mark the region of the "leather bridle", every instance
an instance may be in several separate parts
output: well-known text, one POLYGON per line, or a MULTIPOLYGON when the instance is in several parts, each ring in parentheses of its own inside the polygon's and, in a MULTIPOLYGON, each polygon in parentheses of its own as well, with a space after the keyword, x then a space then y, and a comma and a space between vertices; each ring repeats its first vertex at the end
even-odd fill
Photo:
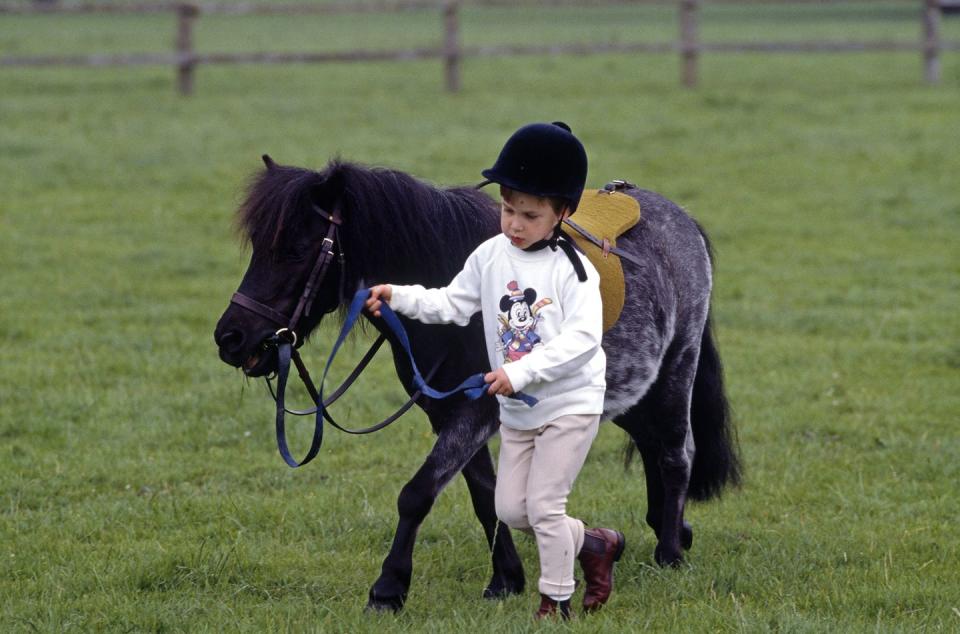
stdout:
MULTIPOLYGON (((317 454, 322 444, 324 419, 339 430, 352 434, 368 434, 382 429, 402 416, 422 394, 422 389, 415 390, 408 401, 393 414, 377 424, 361 429, 353 430, 342 427, 327 412, 327 407, 341 397, 360 375, 386 340, 386 335, 381 334, 347 378, 328 398, 322 399, 297 349, 304 342, 296 330, 302 317, 309 316, 318 291, 329 273, 335 258, 340 264, 340 298, 342 302, 345 282, 345 259, 339 233, 343 221, 338 208, 331 213, 314 206, 315 211, 328 222, 327 232, 322 241, 322 247, 305 285, 293 314, 288 316, 238 291, 233 294, 231 302, 281 327, 264 343, 276 346, 278 359, 276 392, 267 377, 268 388, 276 403, 276 431, 279 452, 290 467, 298 467, 310 462, 317 454), (298 462, 291 455, 286 441, 284 413, 300 416, 316 414, 315 428, 311 446, 305 458, 298 462), (292 410, 285 407, 285 390, 291 359, 315 406, 306 410, 292 410), (339 242, 340 246, 339 255, 336 250, 339 242)), ((447 356, 443 354, 426 376, 427 381, 431 380, 447 356)))
MULTIPOLYGON (((322 283, 326 277, 337 254, 336 247, 339 240, 339 227, 343 224, 338 209, 330 214, 316 206, 315 211, 328 222, 328 228, 322 243, 322 249, 314 265, 292 316, 288 316, 238 291, 233 294, 230 301, 282 327, 275 332, 275 337, 288 340, 296 349, 302 341, 295 332, 301 317, 310 315, 313 302, 322 283)), ((342 269, 344 262, 342 247, 339 257, 342 269)), ((344 277, 341 271, 341 285, 344 277)))

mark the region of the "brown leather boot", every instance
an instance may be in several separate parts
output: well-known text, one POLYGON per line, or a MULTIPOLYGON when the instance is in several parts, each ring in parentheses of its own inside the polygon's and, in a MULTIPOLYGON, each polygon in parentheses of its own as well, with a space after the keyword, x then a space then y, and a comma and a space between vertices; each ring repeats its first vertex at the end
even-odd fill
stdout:
POLYGON ((584 542, 578 557, 586 582, 583 601, 583 607, 586 612, 597 610, 609 600, 613 585, 613 564, 620 559, 625 546, 625 536, 618 531, 605 528, 585 528, 584 542))
POLYGON ((537 620, 559 616, 563 620, 568 620, 574 617, 570 606, 570 600, 561 601, 557 601, 544 594, 541 594, 541 603, 539 608, 534 617, 537 620))

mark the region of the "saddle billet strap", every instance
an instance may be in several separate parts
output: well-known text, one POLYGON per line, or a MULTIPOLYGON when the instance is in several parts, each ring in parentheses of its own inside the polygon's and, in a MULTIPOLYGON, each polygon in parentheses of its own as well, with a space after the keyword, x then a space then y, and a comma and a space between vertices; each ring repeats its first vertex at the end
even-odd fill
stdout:
MULTIPOLYGON (((593 244, 604 250, 604 242, 596 237, 573 221, 569 218, 564 220, 564 223, 568 225, 593 244)), ((641 260, 633 254, 628 253, 617 247, 609 248, 609 252, 614 254, 623 259, 625 259, 637 265, 642 265, 641 260)))

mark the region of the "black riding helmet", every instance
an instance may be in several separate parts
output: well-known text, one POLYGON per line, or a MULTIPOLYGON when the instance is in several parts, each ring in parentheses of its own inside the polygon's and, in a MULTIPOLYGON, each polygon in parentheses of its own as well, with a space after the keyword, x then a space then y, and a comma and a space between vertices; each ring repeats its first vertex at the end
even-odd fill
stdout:
POLYGON ((564 198, 568 203, 572 214, 576 209, 584 188, 588 169, 587 155, 581 142, 573 135, 569 126, 565 123, 559 121, 551 123, 534 123, 522 127, 509 138, 500 153, 493 167, 482 171, 482 175, 488 180, 483 185, 493 182, 521 192, 538 196, 564 198))
MULTIPOLYGON (((557 197, 565 200, 571 214, 575 211, 582 195, 587 175, 587 157, 583 145, 573 134, 567 124, 558 121, 551 124, 536 123, 523 126, 509 138, 500 153, 493 167, 482 171, 482 175, 487 179, 480 187, 493 182, 517 191, 541 197, 557 197)), ((562 231, 561 223, 557 222, 551 238, 539 241, 524 250, 534 251, 549 247, 553 250, 560 248, 571 262, 580 282, 586 282, 587 274, 572 242, 562 231)))

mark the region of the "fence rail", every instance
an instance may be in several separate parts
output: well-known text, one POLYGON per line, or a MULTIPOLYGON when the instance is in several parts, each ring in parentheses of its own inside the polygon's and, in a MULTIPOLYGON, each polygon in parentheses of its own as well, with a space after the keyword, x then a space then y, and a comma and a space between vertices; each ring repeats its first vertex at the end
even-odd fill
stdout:
POLYGON ((379 0, 375 2, 295 3, 271 3, 243 2, 233 3, 201 2, 197 3, 172 1, 166 2, 135 2, 131 3, 91 2, 60 3, 55 0, 36 0, 32 3, 0 3, 0 14, 74 14, 97 13, 168 13, 177 11, 179 7, 185 4, 192 6, 204 14, 239 15, 270 14, 304 15, 319 14, 377 13, 435 9, 443 4, 437 0, 379 0))
MULTIPOLYGON (((0 3, 0 14, 154 14, 171 13, 177 16, 175 50, 170 53, 151 53, 12 56, 0 57, 0 67, 113 66, 173 65, 176 69, 178 91, 185 96, 193 92, 195 68, 202 64, 268 64, 317 63, 443 59, 445 88, 453 93, 460 89, 460 67, 462 58, 521 55, 582 55, 606 53, 679 54, 681 61, 681 83, 692 88, 699 82, 699 59, 703 53, 837 53, 879 51, 914 51, 922 53, 925 81, 935 84, 941 79, 941 53, 946 50, 960 50, 960 42, 943 41, 939 33, 943 7, 956 6, 953 0, 920 0, 922 37, 915 42, 900 41, 702 42, 699 35, 699 12, 705 0, 470 0, 386 0, 305 4, 287 3, 265 4, 253 2, 232 3, 142 2, 127 4, 88 2, 65 4, 48 0, 36 0, 32 3, 0 3), (335 52, 278 52, 200 53, 194 50, 194 28, 197 19, 204 15, 325 15, 419 11, 440 11, 442 16, 442 42, 436 46, 396 50, 354 50, 335 52), (649 43, 575 43, 548 45, 465 46, 461 43, 459 11, 464 4, 479 7, 569 7, 658 4, 677 6, 679 31, 676 41, 649 43)), ((772 0, 707 0, 708 4, 770 4, 772 0)), ((846 0, 783 0, 783 4, 841 3, 846 0)))

